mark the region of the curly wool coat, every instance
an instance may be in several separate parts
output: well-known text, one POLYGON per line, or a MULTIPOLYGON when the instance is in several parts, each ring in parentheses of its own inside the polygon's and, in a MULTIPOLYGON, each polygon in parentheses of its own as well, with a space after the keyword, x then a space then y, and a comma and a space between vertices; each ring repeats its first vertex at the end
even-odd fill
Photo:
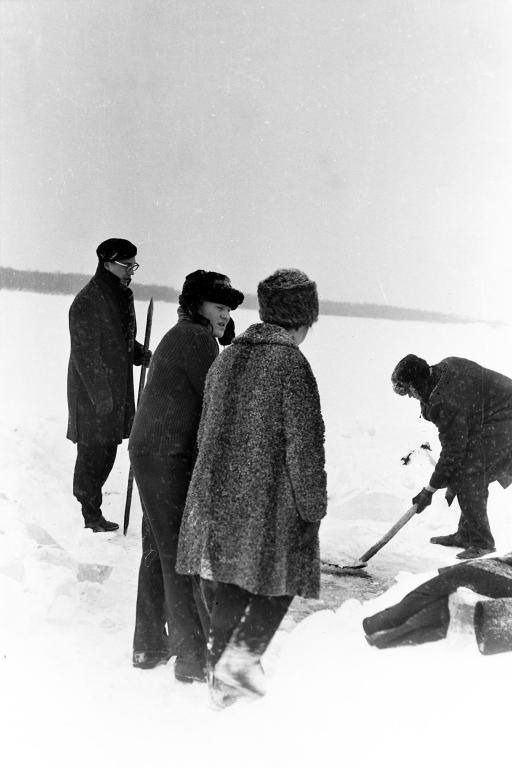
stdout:
POLYGON ((307 545, 301 542, 308 523, 319 522, 325 514, 327 502, 324 445, 324 426, 316 381, 309 364, 288 333, 278 326, 257 323, 235 339, 232 345, 216 359, 207 376, 202 415, 198 438, 198 455, 190 485, 180 533, 177 570, 186 574, 198 574, 206 579, 235 584, 255 594, 318 596, 320 579, 319 543, 317 535, 307 545))

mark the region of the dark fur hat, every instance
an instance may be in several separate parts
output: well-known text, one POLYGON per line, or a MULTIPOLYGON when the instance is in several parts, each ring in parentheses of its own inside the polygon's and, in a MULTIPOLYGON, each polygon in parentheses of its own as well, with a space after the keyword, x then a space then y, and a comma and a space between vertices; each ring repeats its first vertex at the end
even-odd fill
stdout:
POLYGON ((135 245, 126 239, 116 238, 111 238, 104 241, 97 247, 96 252, 99 260, 103 262, 108 262, 116 260, 121 261, 135 257, 137 253, 137 249, 135 245))
POLYGON ((199 304, 204 301, 210 301, 223 304, 234 310, 244 301, 244 294, 233 288, 229 279, 226 275, 220 273, 207 271, 199 269, 187 275, 179 299, 179 306, 190 316, 196 315, 199 304))
POLYGON ((263 322, 277 325, 287 329, 299 328, 301 326, 310 326, 318 320, 319 307, 316 283, 310 280, 305 273, 297 269, 279 269, 267 278, 259 283, 257 291, 260 311, 260 317, 263 322))
POLYGON ((430 372, 430 368, 427 362, 423 359, 413 354, 409 354, 401 359, 393 371, 391 379, 394 390, 397 394, 406 395, 409 388, 412 384, 418 392, 422 392, 426 381, 428 381, 430 372))

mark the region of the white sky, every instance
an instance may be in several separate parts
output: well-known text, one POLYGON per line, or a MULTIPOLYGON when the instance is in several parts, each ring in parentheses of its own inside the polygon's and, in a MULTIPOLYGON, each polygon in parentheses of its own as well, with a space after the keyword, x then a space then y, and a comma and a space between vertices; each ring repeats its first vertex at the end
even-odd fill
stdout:
POLYGON ((317 280, 322 298, 394 304, 510 321, 510 291, 512 168, 512 2, 503 0, 274 0, 265 4, 254 0, 1 0, 1 261, 2 266, 90 273, 95 269, 95 246, 108 236, 128 237, 140 247, 138 281, 180 286, 186 273, 198 267, 226 271, 240 289, 254 293, 257 281, 279 266, 298 266, 317 280))

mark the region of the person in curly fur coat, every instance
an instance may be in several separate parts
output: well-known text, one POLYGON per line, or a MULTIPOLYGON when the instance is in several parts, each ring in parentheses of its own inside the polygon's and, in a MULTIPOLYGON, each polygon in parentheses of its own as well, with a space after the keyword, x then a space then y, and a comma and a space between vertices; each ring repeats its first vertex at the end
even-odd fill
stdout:
POLYGON ((320 581, 318 525, 326 512, 326 474, 324 468, 324 428, 316 379, 299 346, 318 317, 317 285, 299 270, 287 269, 276 272, 258 285, 261 324, 252 325, 213 363, 206 380, 202 415, 198 437, 198 455, 189 489, 180 532, 177 572, 200 575, 202 592, 210 618, 209 661, 210 691, 214 705, 225 706, 244 694, 263 694, 261 658, 295 595, 318 598, 320 581))

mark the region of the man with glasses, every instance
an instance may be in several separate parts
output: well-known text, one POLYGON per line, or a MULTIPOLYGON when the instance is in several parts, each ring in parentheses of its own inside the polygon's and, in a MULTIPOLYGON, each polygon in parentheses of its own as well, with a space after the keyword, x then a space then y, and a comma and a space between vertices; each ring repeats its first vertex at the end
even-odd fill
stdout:
POLYGON ((73 493, 81 505, 85 526, 95 532, 117 531, 119 525, 104 518, 101 508, 103 487, 112 469, 119 444, 129 435, 135 411, 133 379, 133 365, 149 365, 150 351, 144 360, 143 346, 135 340, 136 324, 133 295, 129 287, 132 275, 139 266, 134 259, 138 248, 126 239, 110 238, 97 247, 98 264, 95 275, 75 297, 69 311, 69 323, 71 346, 67 383, 69 412, 67 438, 78 445, 73 482, 73 493))
POLYGON ((412 397, 420 401, 422 416, 436 425, 441 445, 441 454, 428 484, 413 499, 419 514, 429 505, 436 490, 447 487, 446 497, 449 506, 456 496, 460 507, 460 518, 457 531, 451 534, 431 538, 431 543, 462 548, 456 558, 469 559, 495 551, 495 543, 490 528, 487 513, 488 485, 496 480, 505 488, 512 483, 512 379, 464 358, 449 357, 432 366, 415 355, 409 354, 396 365, 391 377, 394 390, 399 395, 412 397))

